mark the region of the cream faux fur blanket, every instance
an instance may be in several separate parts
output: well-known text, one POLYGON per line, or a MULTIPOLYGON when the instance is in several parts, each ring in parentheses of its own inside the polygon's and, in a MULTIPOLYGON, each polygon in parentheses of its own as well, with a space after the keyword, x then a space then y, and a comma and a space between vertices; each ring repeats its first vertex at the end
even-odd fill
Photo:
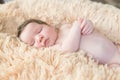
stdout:
MULTIPOLYGON (((107 37, 111 40, 116 43, 120 43, 120 10, 110 5, 107 5, 99 3, 95 3, 88 0, 15 0, 8 3, 1 5, 0 6, 0 80, 120 80, 120 68, 108 68, 107 65, 101 65, 99 64, 89 57, 84 56, 85 52, 81 50, 77 52, 73 53, 63 54, 63 53, 56 50, 55 51, 55 47, 36 49, 32 47, 28 46, 20 41, 15 35, 17 30, 17 26, 27 19, 31 18, 40 19, 47 22, 52 25, 54 26, 59 25, 59 26, 65 23, 72 23, 78 16, 92 20, 96 29, 98 30, 107 37)), ((117 47, 120 48, 120 46, 117 47)))

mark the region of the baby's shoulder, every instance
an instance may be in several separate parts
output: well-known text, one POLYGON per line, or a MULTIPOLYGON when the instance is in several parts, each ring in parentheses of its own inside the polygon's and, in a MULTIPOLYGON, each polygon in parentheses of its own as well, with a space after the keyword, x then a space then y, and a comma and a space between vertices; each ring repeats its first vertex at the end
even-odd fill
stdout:
POLYGON ((66 24, 62 25, 59 29, 59 33, 58 38, 56 42, 56 43, 61 44, 68 34, 68 33, 70 29, 70 24, 66 24))

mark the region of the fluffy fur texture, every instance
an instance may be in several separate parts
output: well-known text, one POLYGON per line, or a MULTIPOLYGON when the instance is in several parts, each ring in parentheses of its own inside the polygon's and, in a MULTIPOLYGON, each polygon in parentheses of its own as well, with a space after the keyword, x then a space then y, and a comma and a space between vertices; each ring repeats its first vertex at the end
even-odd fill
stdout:
MULTIPOLYGON (((108 68, 107 65, 101 65, 94 61, 91 57, 87 57, 85 56, 85 52, 81 50, 77 52, 73 53, 63 53, 56 50, 55 47, 36 49, 32 47, 28 46, 22 42, 15 36, 16 34, 17 26, 21 24, 24 20, 31 18, 40 19, 47 22, 52 25, 55 26, 59 26, 65 23, 71 23, 80 16, 81 17, 86 18, 92 20, 96 29, 98 30, 107 37, 117 44, 118 43, 120 43, 120 15, 120 10, 112 6, 99 3, 92 2, 88 0, 30 0, 15 0, 8 3, 1 5, 0 6, 0 80, 120 80, 120 68, 108 68)), ((120 46, 117 47, 120 48, 120 46)))

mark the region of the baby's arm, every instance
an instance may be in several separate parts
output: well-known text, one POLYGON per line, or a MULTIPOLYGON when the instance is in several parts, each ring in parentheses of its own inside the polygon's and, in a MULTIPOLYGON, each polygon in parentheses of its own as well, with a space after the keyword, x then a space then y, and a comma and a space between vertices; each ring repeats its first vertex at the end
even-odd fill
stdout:
POLYGON ((62 51, 67 52, 73 52, 78 50, 79 48, 80 41, 81 33, 80 26, 80 22, 79 21, 75 21, 72 25, 72 27, 71 28, 69 33, 68 31, 68 36, 66 38, 63 42, 61 46, 62 51))
POLYGON ((80 17, 80 19, 74 22, 71 29, 70 28, 70 32, 68 32, 68 36, 66 38, 63 42, 61 47, 62 51, 67 52, 73 52, 78 50, 80 46, 81 32, 84 36, 85 35, 91 34, 93 30, 93 26, 91 21, 89 20, 81 19, 80 17))

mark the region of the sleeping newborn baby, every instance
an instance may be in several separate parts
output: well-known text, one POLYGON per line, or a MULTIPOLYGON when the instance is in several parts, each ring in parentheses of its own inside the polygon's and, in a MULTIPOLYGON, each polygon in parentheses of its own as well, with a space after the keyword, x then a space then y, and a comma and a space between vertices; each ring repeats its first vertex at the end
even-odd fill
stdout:
POLYGON ((53 27, 52 27, 48 24, 47 23, 40 20, 31 19, 24 22, 19 26, 18 31, 18 37, 19 37, 21 41, 30 45, 37 48, 53 46, 54 45, 58 45, 58 50, 62 50, 64 52, 74 52, 79 50, 80 49, 84 50, 89 55, 90 55, 96 60, 100 63, 103 64, 107 64, 111 66, 115 66, 120 64, 120 54, 116 46, 108 39, 106 37, 95 30, 94 29, 92 22, 89 20, 84 19, 80 18, 76 20, 71 24, 65 24, 61 26, 59 30, 53 27))

